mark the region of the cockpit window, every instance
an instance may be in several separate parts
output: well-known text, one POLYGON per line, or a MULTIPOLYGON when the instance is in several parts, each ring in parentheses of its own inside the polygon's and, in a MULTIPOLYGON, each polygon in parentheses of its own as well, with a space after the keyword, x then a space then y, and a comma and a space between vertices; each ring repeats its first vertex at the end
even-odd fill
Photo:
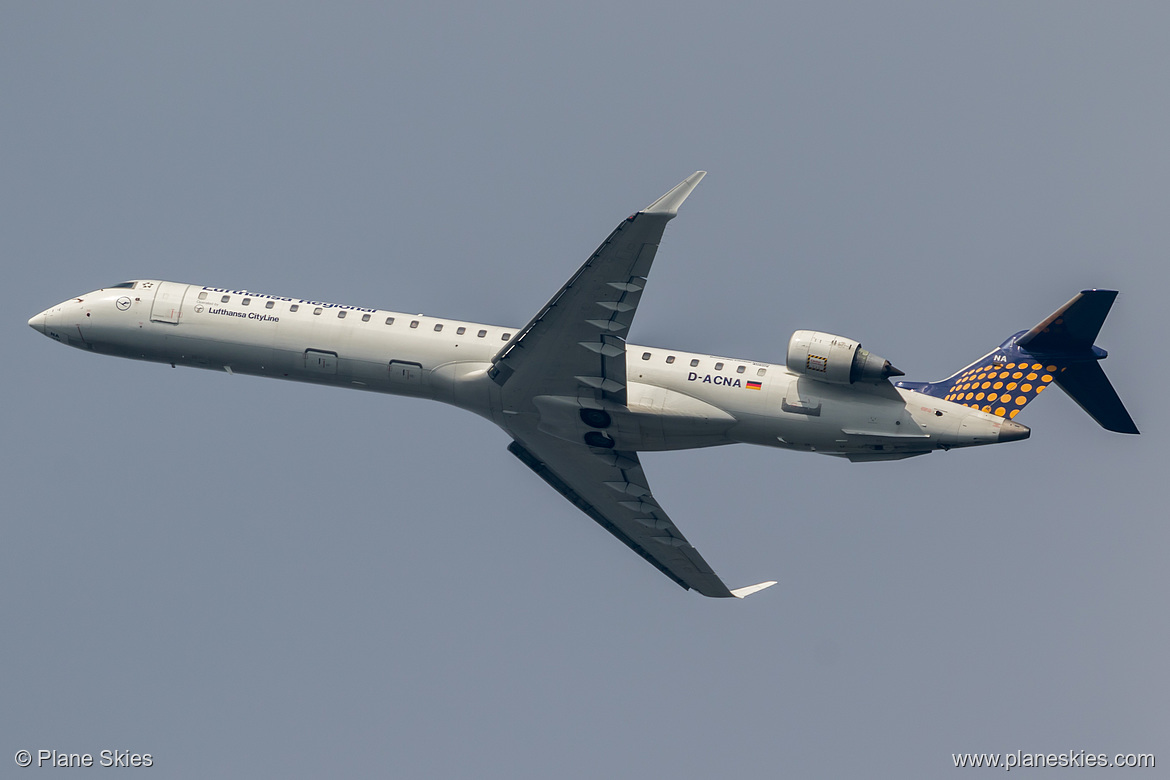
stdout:
POLYGON ((107 289, 133 289, 136 283, 131 281, 125 282, 119 284, 113 285, 107 289))

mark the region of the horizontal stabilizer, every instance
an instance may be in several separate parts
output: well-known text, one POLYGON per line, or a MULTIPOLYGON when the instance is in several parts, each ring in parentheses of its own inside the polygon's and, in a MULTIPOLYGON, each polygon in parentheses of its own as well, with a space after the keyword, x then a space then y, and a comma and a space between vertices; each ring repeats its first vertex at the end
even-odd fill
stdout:
POLYGON ((1056 383, 1086 412, 1103 427, 1108 430, 1121 433, 1138 434, 1138 430, 1108 378, 1098 362, 1082 362, 1070 364, 1066 369, 1056 376, 1056 383))
POLYGON ((742 599, 748 596, 777 584, 776 581, 768 581, 753 585, 731 590, 731 594, 737 598, 742 599))
POLYGON ((1117 290, 1084 290, 1016 340, 1016 345, 1032 353, 1074 352, 1091 349, 1117 295, 1117 290))

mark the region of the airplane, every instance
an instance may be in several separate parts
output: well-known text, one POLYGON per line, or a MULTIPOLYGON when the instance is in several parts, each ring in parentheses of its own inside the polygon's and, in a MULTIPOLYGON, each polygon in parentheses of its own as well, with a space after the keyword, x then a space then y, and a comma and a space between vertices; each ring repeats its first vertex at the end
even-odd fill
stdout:
POLYGON ((1137 428, 1099 364, 1108 354, 1093 344, 1118 292, 1095 289, 1082 291, 1034 327, 1018 333, 951 376, 937 382, 892 381, 905 374, 851 338, 800 329, 789 340, 785 362, 777 363, 634 345, 625 341, 667 224, 706 173, 698 170, 644 209, 624 219, 558 292, 522 327, 508 327, 232 289, 149 279, 128 281, 71 298, 32 317, 28 325, 56 341, 98 354, 430 399, 467 409, 495 423, 513 439, 507 449, 566 499, 678 585, 709 597, 744 597, 776 584, 772 581, 729 589, 673 522, 651 490, 637 453, 746 443, 825 454, 859 462, 898 460, 938 451, 1026 439, 1031 431, 1014 418, 1054 382, 1107 430, 1137 435, 1137 428))

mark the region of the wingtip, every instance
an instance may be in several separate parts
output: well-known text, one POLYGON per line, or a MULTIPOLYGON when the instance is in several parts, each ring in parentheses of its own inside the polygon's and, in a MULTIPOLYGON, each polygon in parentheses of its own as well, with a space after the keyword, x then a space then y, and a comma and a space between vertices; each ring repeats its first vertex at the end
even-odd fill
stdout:
POLYGON ((731 594, 738 599, 742 599, 748 596, 777 584, 777 581, 768 581, 753 585, 731 590, 731 594))
POLYGON ((643 213, 664 214, 673 217, 677 214, 678 209, 707 173, 700 170, 689 176, 649 206, 643 209, 643 213))

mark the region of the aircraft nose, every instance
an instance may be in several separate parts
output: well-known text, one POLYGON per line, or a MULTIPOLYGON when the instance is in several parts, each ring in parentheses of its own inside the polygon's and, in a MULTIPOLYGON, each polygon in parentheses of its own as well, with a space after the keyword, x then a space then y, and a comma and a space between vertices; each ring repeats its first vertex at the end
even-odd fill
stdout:
POLYGON ((997 441, 1000 442, 1005 442, 1025 439, 1030 436, 1030 429, 1027 427, 1012 421, 1004 421, 1001 425, 997 441))
POLYGON ((46 318, 45 312, 41 312, 28 320, 29 326, 40 333, 45 334, 46 330, 45 322, 46 318))

